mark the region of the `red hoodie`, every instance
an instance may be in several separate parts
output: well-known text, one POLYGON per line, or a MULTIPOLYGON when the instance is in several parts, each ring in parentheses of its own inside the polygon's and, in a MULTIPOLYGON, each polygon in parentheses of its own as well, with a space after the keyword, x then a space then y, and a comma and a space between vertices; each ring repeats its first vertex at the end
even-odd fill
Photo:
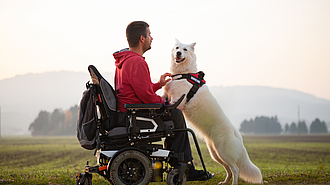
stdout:
POLYGON ((115 75, 115 82, 116 92, 118 99, 118 110, 125 113, 127 109, 124 109, 124 104, 137 104, 160 103, 165 104, 163 99, 155 93, 160 87, 159 83, 151 83, 150 73, 149 69, 144 57, 135 52, 127 50, 125 51, 117 52, 113 54, 115 61, 116 68, 115 75))

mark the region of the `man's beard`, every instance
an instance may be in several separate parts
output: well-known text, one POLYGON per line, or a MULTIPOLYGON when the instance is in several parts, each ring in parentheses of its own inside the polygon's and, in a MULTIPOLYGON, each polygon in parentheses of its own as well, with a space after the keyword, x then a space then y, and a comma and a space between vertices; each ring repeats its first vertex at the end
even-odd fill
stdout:
POLYGON ((144 45, 143 50, 143 52, 145 52, 151 49, 151 45, 144 45))

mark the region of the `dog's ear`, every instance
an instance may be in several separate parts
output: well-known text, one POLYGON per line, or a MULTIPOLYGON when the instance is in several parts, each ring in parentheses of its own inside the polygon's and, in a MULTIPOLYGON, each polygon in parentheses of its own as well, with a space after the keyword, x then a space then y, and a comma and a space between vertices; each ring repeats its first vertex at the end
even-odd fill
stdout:
POLYGON ((189 45, 194 51, 194 48, 196 44, 196 42, 193 43, 189 45))
POLYGON ((175 44, 179 44, 180 46, 181 42, 177 39, 175 37, 175 44))

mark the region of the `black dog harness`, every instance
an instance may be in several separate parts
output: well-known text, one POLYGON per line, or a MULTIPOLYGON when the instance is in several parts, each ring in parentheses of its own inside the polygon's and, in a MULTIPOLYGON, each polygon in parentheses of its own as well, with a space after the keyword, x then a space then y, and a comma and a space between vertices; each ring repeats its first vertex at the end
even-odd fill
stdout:
POLYGON ((173 80, 175 80, 187 79, 187 81, 191 83, 193 85, 189 92, 188 92, 187 96, 186 103, 188 103, 190 99, 191 99, 201 86, 202 86, 207 82, 203 79, 204 77, 204 72, 200 71, 197 73, 179 74, 173 75, 172 78, 173 79, 173 77, 181 75, 181 77, 173 80))

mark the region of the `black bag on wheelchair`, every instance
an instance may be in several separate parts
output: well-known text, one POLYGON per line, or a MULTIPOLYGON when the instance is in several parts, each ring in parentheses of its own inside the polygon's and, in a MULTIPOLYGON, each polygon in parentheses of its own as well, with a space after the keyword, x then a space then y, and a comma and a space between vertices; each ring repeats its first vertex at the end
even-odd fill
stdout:
POLYGON ((86 82, 86 86, 87 90, 84 91, 83 96, 80 102, 79 109, 76 132, 78 140, 81 146, 86 149, 92 150, 96 148, 100 130, 101 132, 108 131, 116 127, 117 121, 117 98, 114 91, 112 87, 101 75, 94 66, 89 66, 90 74, 91 74, 93 83, 86 82), (101 119, 98 119, 98 114, 97 110, 98 110, 101 115, 101 119), (98 105, 99 109, 97 109, 98 105))
POLYGON ((97 110, 95 102, 94 97, 90 88, 86 90, 85 90, 83 94, 82 98, 80 102, 78 116, 76 132, 77 134, 77 138, 81 146, 86 149, 92 150, 96 148, 97 132, 97 110))

